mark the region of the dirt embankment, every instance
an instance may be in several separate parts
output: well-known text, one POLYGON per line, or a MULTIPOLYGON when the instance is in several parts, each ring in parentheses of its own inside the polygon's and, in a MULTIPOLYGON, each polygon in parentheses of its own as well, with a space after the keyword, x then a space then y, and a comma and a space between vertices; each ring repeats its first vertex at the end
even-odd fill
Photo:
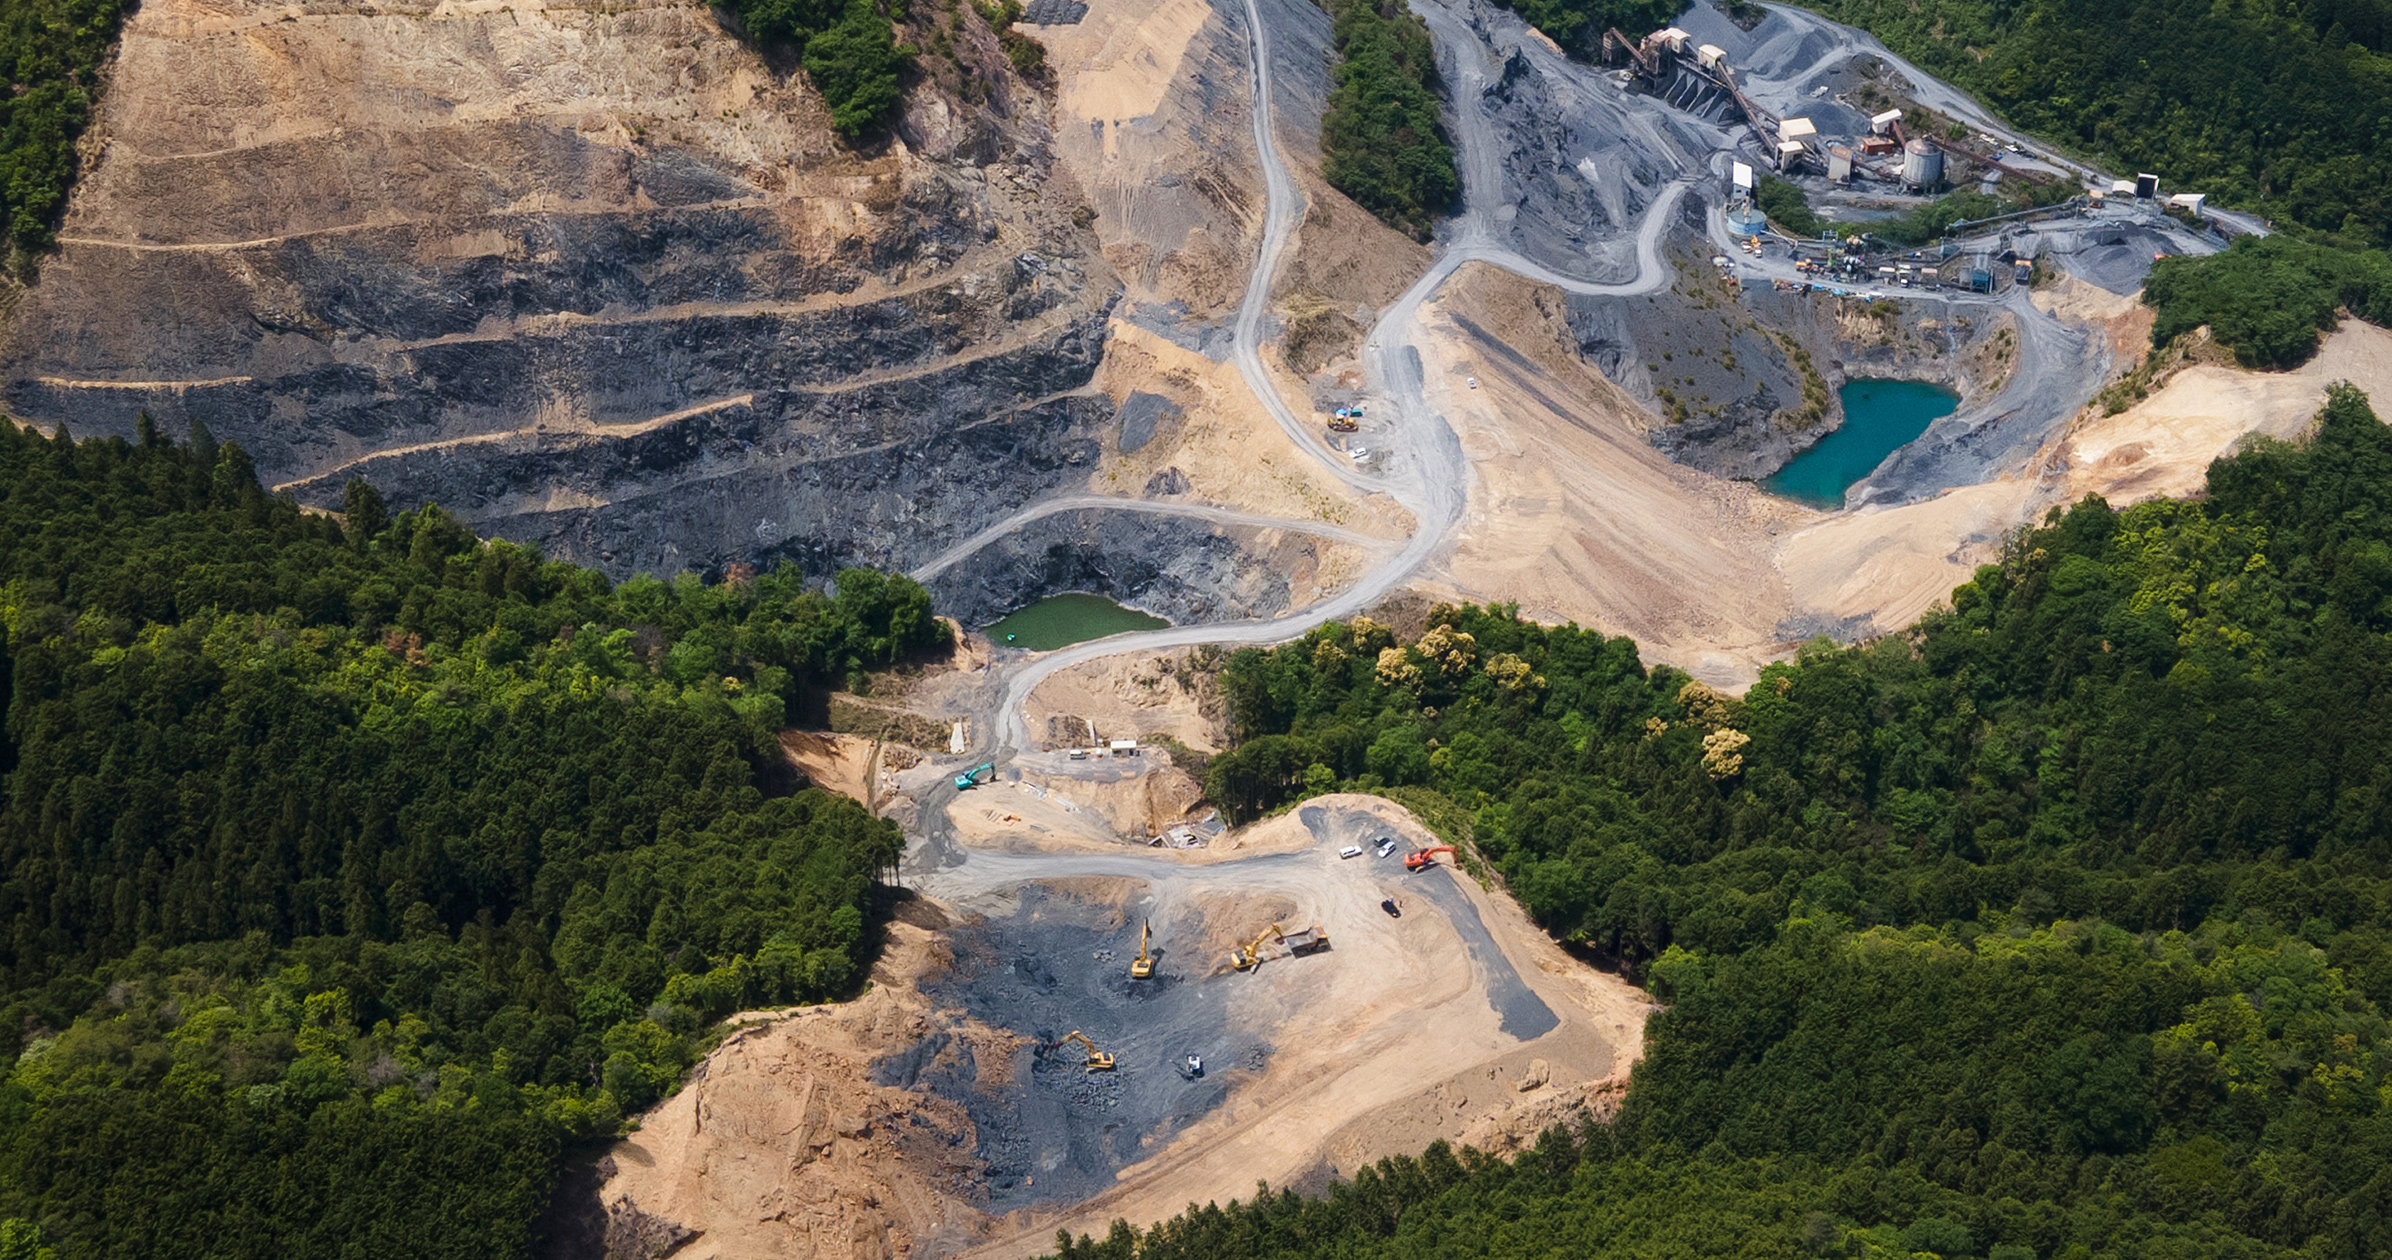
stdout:
POLYGON ((1169 652, 1106 657, 1056 672, 1032 693, 1028 707, 1032 730, 1049 732, 1049 743, 1060 748, 1112 739, 1166 736, 1198 752, 1209 753, 1220 747, 1225 737, 1222 725, 1226 715, 1215 675, 1222 658, 1218 651, 1183 649, 1169 652))
POLYGON ((1001 1223, 989 1214, 974 1128, 965 1107, 946 1099, 880 1083, 882 1058, 936 1037, 949 1055, 972 1052, 992 1062, 1006 1061, 1019 1037, 936 1014, 915 985, 921 976, 946 965, 945 947, 931 928, 894 923, 870 992, 852 1003, 734 1018, 741 1027, 700 1065, 678 1094, 649 1114, 598 1166, 602 1181, 591 1200, 576 1205, 581 1254, 616 1260, 747 1260, 762 1256, 856 1260, 950 1253, 987 1236, 1001 1223))
POLYGON ((2115 415, 2103 415, 2100 404, 2090 407, 2059 448, 2054 464, 2065 473, 2068 499, 2099 493, 2117 507, 2143 499, 2199 493, 2212 460, 2231 453, 2247 434, 2292 439, 2307 431, 2330 383, 2347 380, 2368 393, 2380 415, 2392 416, 2392 331, 2348 319, 2326 338, 2316 357, 2298 369, 2280 373, 2253 372, 2217 363, 2196 363, 2173 374, 2145 399, 2115 415))
POLYGON ((1817 513, 1671 460, 1646 438, 1650 418, 1630 395, 1581 357, 1559 292, 1474 264, 1449 282, 1434 313, 1424 316, 1426 373, 1431 400, 1454 425, 1477 474, 1456 552, 1441 576, 1445 591, 1473 600, 1515 602, 1540 621, 1569 621, 1635 637, 1649 659, 1665 660, 1725 686, 1748 680, 1787 646, 1780 625, 1791 609, 1786 582, 1770 563, 1774 535, 1815 519, 1817 513))

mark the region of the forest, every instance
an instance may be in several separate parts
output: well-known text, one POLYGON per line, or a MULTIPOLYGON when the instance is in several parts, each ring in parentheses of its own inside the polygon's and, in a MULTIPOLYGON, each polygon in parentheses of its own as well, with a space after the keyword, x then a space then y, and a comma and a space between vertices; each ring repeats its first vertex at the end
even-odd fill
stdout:
POLYGON ((2008 121, 2117 170, 2157 172, 2166 191, 2199 191, 2351 246, 2392 245, 2392 72, 2392 6, 2381 0, 2271 0, 2226 5, 2200 0, 1811 0, 1806 6, 1877 35, 1892 51, 1983 99, 2008 121))
POLYGON ((1322 122, 1323 178, 1391 227, 1425 242, 1436 218, 1452 209, 1461 192, 1454 154, 1440 122, 1441 101, 1433 47, 1425 23, 1395 0, 1326 0, 1339 57, 1322 122))
POLYGON ((1220 674, 1239 740, 1206 771, 1212 799, 1244 818, 1332 789, 1431 794, 1465 816, 1478 860, 1558 937, 1646 983, 1663 1004, 1616 1119, 1562 1127, 1510 1162, 1441 1148, 1363 1170, 1319 1196, 1266 1189, 1250 1202, 1202 1206, 1152 1229, 1058 1243, 1071 1260, 1232 1256, 1917 1257, 2361 1257, 2392 1253, 2392 440, 2359 392, 2336 386, 2305 443, 2261 442, 2212 466, 2203 499, 2057 508, 1909 630, 1848 648, 1817 641, 1733 698, 1669 668, 1645 668, 1629 640, 1521 621, 1511 608, 1439 607, 1408 643, 1366 618, 1323 627, 1290 646, 1234 653, 1220 674))
POLYGON ((138 440, 75 440, 0 424, 0 869, 0 1051, 15 1061, 0 1089, 0 1218, 61 1256, 523 1255, 565 1152, 605 1137, 676 1084, 726 1013, 850 994, 874 948, 876 878, 902 850, 897 828, 849 801, 793 783, 771 735, 813 691, 938 644, 946 633, 911 580, 849 569, 825 592, 793 572, 622 581, 473 534, 436 506, 391 513, 367 483, 351 482, 339 520, 265 494, 238 444, 166 440, 143 418, 138 440))
POLYGON ((0 112, 0 236, 20 273, 33 255, 50 246, 76 167, 75 143, 90 122, 101 83, 100 72, 123 18, 134 6, 127 0, 11 0, 0 8, 0 112))
POLYGON ((824 99, 836 130, 851 139, 874 131, 885 123, 903 98, 900 78, 915 50, 895 42, 892 20, 873 0, 731 0, 718 0, 721 7, 735 16, 748 36, 762 47, 795 50, 809 80, 824 99))
POLYGON ((2205 257, 2177 256, 2156 261, 2141 298, 2157 312, 2150 338, 2155 349, 2204 325, 2246 367, 2282 370, 2310 360, 2343 309, 2378 325, 2392 326, 2392 256, 2381 250, 2346 250, 2275 234, 2265 238, 2241 237, 2227 251, 2205 257))

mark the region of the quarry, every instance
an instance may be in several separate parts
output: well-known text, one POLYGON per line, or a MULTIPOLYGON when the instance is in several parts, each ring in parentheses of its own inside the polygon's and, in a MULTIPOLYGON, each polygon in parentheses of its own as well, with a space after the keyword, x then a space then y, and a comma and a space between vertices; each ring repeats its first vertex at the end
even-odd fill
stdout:
POLYGON ((1323 182, 1318 124, 1330 84, 1328 15, 1300 0, 1148 0, 1032 6, 1052 85, 997 73, 979 101, 918 84, 897 134, 868 152, 833 141, 819 106, 688 1, 389 3, 150 0, 134 15, 56 256, 0 313, 0 402, 26 420, 131 436, 139 415, 241 442, 268 480, 309 508, 337 510, 347 478, 620 576, 792 563, 821 578, 853 564, 910 572, 967 632, 1058 592, 1098 594, 1171 623, 1033 652, 977 637, 911 687, 868 697, 889 730, 790 745, 804 772, 905 826, 900 902, 869 991, 850 1005, 744 1014, 686 1085, 560 1195, 560 1255, 1035 1256, 1055 1238, 1280 1186, 1312 1187, 1437 1139, 1514 1151, 1556 1120, 1613 1106, 1641 1049, 1648 995, 1539 932, 1486 869, 1424 855, 1451 841, 1391 800, 1339 793, 1237 830, 1208 815, 1188 765, 1231 738, 1194 661, 1408 601, 1495 602, 1637 639, 1645 659, 1734 691, 1817 635, 1852 642, 1905 626, 2055 504, 2183 493, 2245 434, 2294 435, 2336 378, 2392 397, 2389 335, 2353 323, 2307 369, 2266 376, 2190 359, 2127 407, 2095 401, 2140 358, 2152 317, 2132 300, 2156 254, 2212 252, 2257 225, 2045 154, 1863 34, 1779 5, 1748 29, 1701 0, 1662 33, 1606 37, 1600 65, 1571 59, 1512 11, 1481 0, 1413 0, 1435 39, 1463 202, 1425 244, 1386 228, 1323 182), (1756 486, 1846 423, 1844 386, 1879 379, 1933 384, 1953 405, 1822 505, 1756 486), (1957 184, 2062 188, 2035 212, 1955 226, 1933 245, 1790 237, 1755 208, 1764 173, 1858 222, 1901 216, 1957 184))

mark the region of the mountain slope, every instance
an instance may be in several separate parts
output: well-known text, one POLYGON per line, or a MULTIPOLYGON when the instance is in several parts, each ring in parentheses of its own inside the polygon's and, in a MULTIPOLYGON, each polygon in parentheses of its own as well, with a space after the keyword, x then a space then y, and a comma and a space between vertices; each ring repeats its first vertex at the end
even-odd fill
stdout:
POLYGON ((155 0, 128 21, 89 161, 50 261, 0 324, 0 401, 23 418, 125 434, 145 408, 170 432, 196 420, 253 451, 265 480, 327 504, 350 473, 365 473, 406 503, 438 498, 479 527, 617 570, 709 567, 791 553, 825 569, 852 555, 903 562, 999 517, 1089 454, 1088 432, 1111 408, 1072 396, 1093 374, 1115 282, 1071 214, 1081 198, 1049 165, 1043 103, 1015 76, 981 22, 955 43, 974 104, 929 78, 915 88, 898 135, 879 149, 849 150, 804 79, 767 65, 700 3, 279 6, 247 0, 155 0), (892 533, 929 494, 969 477, 982 493, 892 533))

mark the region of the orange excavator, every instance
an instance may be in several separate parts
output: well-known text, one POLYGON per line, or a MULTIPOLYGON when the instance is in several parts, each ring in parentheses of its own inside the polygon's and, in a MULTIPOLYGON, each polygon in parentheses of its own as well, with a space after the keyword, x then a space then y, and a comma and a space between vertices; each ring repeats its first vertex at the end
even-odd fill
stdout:
POLYGON ((1435 865, 1434 858, 1439 853, 1458 856, 1454 847, 1449 845, 1439 845, 1417 850, 1406 854, 1404 861, 1405 868, 1409 871, 1416 871, 1435 865))

